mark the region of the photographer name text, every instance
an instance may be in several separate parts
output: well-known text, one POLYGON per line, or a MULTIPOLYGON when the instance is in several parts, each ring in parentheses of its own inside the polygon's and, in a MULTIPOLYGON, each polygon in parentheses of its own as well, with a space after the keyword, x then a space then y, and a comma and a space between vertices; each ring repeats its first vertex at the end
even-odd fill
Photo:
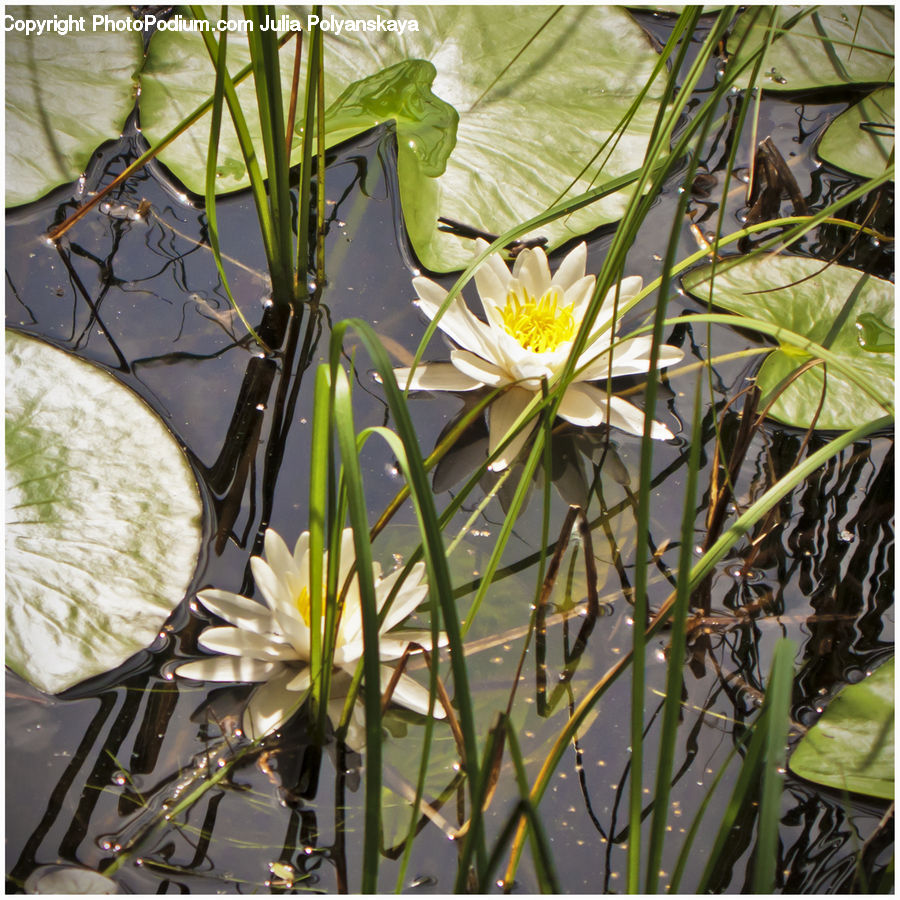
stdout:
MULTIPOLYGON (((161 18, 149 13, 140 18, 129 18, 105 14, 54 16, 46 18, 20 18, 8 13, 4 17, 5 32, 23 32, 27 36, 54 33, 64 36, 70 33, 143 31, 214 32, 228 32, 247 33, 254 30, 254 23, 248 20, 198 20, 177 14, 169 19, 161 18)), ((387 19, 378 15, 374 18, 339 18, 333 15, 325 17, 307 15, 305 24, 300 20, 284 15, 277 19, 267 17, 260 25, 260 31, 287 32, 310 31, 317 26, 323 31, 338 34, 345 32, 387 32, 401 34, 420 30, 416 19, 387 19)))

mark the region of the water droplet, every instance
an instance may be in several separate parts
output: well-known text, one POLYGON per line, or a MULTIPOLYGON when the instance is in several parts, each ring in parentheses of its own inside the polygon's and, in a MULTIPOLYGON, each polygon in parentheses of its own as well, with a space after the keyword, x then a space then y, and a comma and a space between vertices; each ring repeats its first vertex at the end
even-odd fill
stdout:
POLYGON ((378 384, 383 384, 383 379, 380 373, 374 370, 373 369, 370 373, 371 378, 378 384))
POLYGON ((853 684, 860 682, 865 679, 865 672, 859 668, 854 667, 846 670, 844 674, 844 677, 847 682, 853 684))
POLYGON ((845 529, 840 532, 838 536, 839 540, 846 543, 850 543, 854 540, 854 536, 853 532, 847 529, 845 529))
POLYGON ((116 770, 112 775, 111 780, 114 784, 121 786, 126 784, 128 780, 126 773, 120 770, 116 770))
POLYGON ((773 67, 768 74, 770 79, 774 82, 782 85, 787 83, 787 79, 783 76, 773 67))

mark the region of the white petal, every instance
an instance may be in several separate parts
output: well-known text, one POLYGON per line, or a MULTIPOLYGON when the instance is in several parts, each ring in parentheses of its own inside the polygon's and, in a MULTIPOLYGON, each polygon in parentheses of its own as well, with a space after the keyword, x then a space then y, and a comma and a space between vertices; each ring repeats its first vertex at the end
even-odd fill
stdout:
POLYGON ((263 558, 254 556, 250 561, 251 569, 257 586, 273 613, 277 611, 278 607, 290 602, 292 598, 285 584, 263 558))
POLYGON ((287 689, 293 691, 305 691, 311 686, 311 669, 307 666, 302 667, 286 685, 287 689))
POLYGON ((549 266, 546 254, 541 247, 535 248, 526 248, 519 253, 515 260, 512 273, 514 277, 519 279, 531 297, 538 300, 546 293, 550 286, 551 280, 549 266))
POLYGON ((585 277, 587 254, 585 242, 581 242, 568 253, 553 276, 551 283, 557 285, 567 292, 570 287, 585 277))
MULTIPOLYGON (((428 584, 423 582, 425 567, 424 562, 419 562, 414 565, 395 598, 390 609, 386 615, 381 630, 383 635, 406 618, 419 606, 426 596, 428 589, 428 584)), ((391 573, 376 586, 380 612, 395 583, 404 570, 400 568, 391 573)))
POLYGON ((309 538, 310 536, 308 531, 304 531, 299 535, 293 551, 294 564, 299 567, 301 563, 306 562, 309 550, 309 538))
MULTIPOLYGON (((405 674, 401 674, 400 678, 395 686, 390 698, 391 702, 396 703, 423 715, 428 713, 430 695, 428 690, 405 674)), ((381 666, 381 691, 383 696, 394 674, 394 670, 388 666, 381 666)), ((446 714, 439 698, 435 698, 434 717, 440 719, 444 718, 446 714)))
POLYGON ((247 657, 263 661, 296 659, 297 655, 291 645, 272 635, 259 634, 232 627, 215 627, 204 630, 197 643, 205 649, 218 653, 247 657))
POLYGON ((268 528, 265 533, 264 544, 266 562, 278 580, 284 586, 291 597, 297 597, 303 587, 307 587, 308 576, 302 580, 293 556, 281 536, 274 529, 268 528))
MULTIPOLYGON (((447 308, 437 323, 439 328, 457 344, 483 356, 489 356, 489 343, 487 326, 473 315, 461 298, 457 297, 447 308)), ((416 304, 428 318, 434 320, 437 316, 440 304, 434 304, 422 298, 416 304)))
MULTIPOLYGON (((652 338, 645 336, 623 341, 613 349, 613 376, 645 373, 649 371, 652 342, 652 338)), ((680 361, 683 356, 682 350, 662 343, 659 348, 658 368, 663 368, 680 361)), ((587 375, 582 375, 583 380, 591 380, 587 375)))
POLYGON ((257 739, 271 733, 286 723, 299 708, 304 699, 303 693, 289 689, 288 685, 295 677, 296 671, 286 667, 284 672, 262 685, 253 692, 243 717, 243 730, 250 739, 257 739))
MULTIPOLYGON (((634 297, 640 292, 643 286, 642 278, 639 276, 629 276, 622 279, 619 283, 619 302, 620 306, 634 297)), ((615 294, 615 285, 606 296, 611 301, 615 294)))
MULTIPOLYGON (((338 589, 341 590, 346 579, 351 570, 354 566, 356 557, 353 529, 349 527, 342 530, 340 550, 340 557, 338 569, 338 589)), ((348 591, 348 596, 347 601, 349 606, 350 596, 352 589, 351 585, 351 591, 348 591)), ((354 576, 354 583, 356 580, 356 576, 354 576)))
POLYGON ((270 631, 273 620, 271 612, 267 607, 257 601, 226 591, 215 589, 207 589, 197 593, 197 598, 206 610, 238 627, 259 632, 270 631))
POLYGON ((577 323, 580 325, 594 290, 596 282, 595 276, 591 275, 584 277, 568 288, 565 295, 564 302, 565 305, 574 304, 573 315, 577 323))
POLYGON ((437 306, 440 306, 446 297, 448 292, 439 285, 427 278, 419 276, 412 279, 412 284, 419 298, 437 306))
POLYGON ((265 681, 283 669, 285 664, 275 661, 262 661, 245 657, 225 656, 215 656, 182 664, 175 671, 177 675, 195 680, 221 682, 254 682, 265 681))
POLYGON ((474 278, 483 306, 487 300, 489 303, 503 305, 506 299, 507 289, 510 273, 498 254, 491 254, 475 272, 474 278))
POLYGON ((418 365, 410 378, 411 368, 400 368, 394 369, 394 375, 401 389, 432 391, 469 391, 483 387, 482 382, 475 380, 450 363, 429 363, 418 365))
POLYGON ((282 537, 273 528, 268 528, 265 533, 264 540, 264 549, 266 561, 277 577, 282 578, 285 573, 293 569, 293 557, 282 537))
MULTIPOLYGON (((518 387, 512 387, 490 404, 488 412, 489 440, 489 453, 493 453, 518 417, 534 397, 533 393, 518 387)), ((489 467, 493 471, 500 471, 506 468, 522 448, 533 430, 536 423, 524 426, 501 454, 489 467)))
POLYGON ((309 629, 304 621, 296 604, 296 600, 289 592, 283 582, 279 581, 270 567, 260 557, 251 557, 251 568, 257 584, 269 603, 275 620, 281 632, 293 646, 299 658, 309 659, 309 629))
POLYGON ((606 410, 607 394, 598 388, 578 382, 571 384, 567 389, 560 403, 558 410, 559 416, 576 425, 586 427, 599 425, 607 421, 606 410))
MULTIPOLYGON (((560 416, 573 424, 585 426, 601 424, 605 420, 612 426, 631 434, 642 435, 644 427, 644 412, 624 399, 614 395, 610 397, 602 390, 586 383, 578 383, 569 386, 558 410, 560 416), (592 414, 591 407, 596 411, 592 414)), ((651 438, 659 440, 666 440, 674 437, 669 429, 661 423, 654 421, 651 425, 651 438)))
POLYGON ((511 379, 505 371, 496 365, 467 350, 455 349, 451 351, 452 365, 467 378, 481 385, 495 387, 510 383, 511 379))
MULTIPOLYGON (((401 656, 406 650, 410 643, 414 643, 426 650, 432 650, 432 638, 430 630, 418 629, 399 629, 381 637, 379 644, 380 656, 381 660, 395 659, 401 656)), ((447 645, 448 641, 445 633, 439 632, 438 645, 442 647, 447 645)))
POLYGON ((362 656, 364 652, 364 644, 361 635, 360 636, 346 641, 339 646, 335 648, 333 658, 335 666, 349 667, 352 671, 356 663, 362 656))

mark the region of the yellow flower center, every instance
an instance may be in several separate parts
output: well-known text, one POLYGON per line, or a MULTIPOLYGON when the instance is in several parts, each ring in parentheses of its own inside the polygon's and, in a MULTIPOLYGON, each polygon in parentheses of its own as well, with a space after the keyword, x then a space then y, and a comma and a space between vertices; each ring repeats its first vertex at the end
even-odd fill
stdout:
POLYGON ((539 353, 554 351, 564 342, 572 339, 576 332, 576 323, 573 315, 574 303, 567 306, 560 306, 561 294, 558 288, 552 287, 537 301, 522 288, 521 293, 510 291, 507 296, 506 304, 501 313, 504 328, 523 348, 539 353))
POLYGON ((302 587, 296 599, 297 608, 307 627, 310 627, 311 611, 311 598, 307 587, 302 587))

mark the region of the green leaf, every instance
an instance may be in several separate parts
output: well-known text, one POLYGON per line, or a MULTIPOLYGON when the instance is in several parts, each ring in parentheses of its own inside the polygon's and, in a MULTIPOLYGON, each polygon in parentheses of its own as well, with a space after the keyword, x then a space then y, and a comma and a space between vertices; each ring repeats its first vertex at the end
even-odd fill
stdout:
MULTIPOLYGON (((612 7, 534 7, 515 8, 470 5, 447 7, 366 7, 363 20, 407 22, 404 33, 328 29, 324 34, 326 103, 330 114, 328 145, 392 118, 398 121, 400 194, 405 222, 418 258, 432 271, 460 269, 472 258, 472 242, 437 230, 438 215, 497 234, 543 211, 567 191, 571 197, 634 170, 642 160, 657 111, 652 90, 635 115, 626 134, 606 148, 601 173, 592 158, 614 130, 647 80, 658 58, 647 36, 625 11, 612 7), (375 97, 373 75, 390 88, 384 99, 375 97), (350 117, 349 107, 364 96, 367 108, 350 117), (460 117, 454 144, 451 106, 460 117), (415 82, 401 85, 401 74, 415 82), (444 166, 443 154, 453 149, 444 166)), ((158 140, 211 94, 213 75, 197 36, 185 31, 155 34, 142 78, 141 124, 150 142, 158 140)), ((161 155, 161 160, 191 189, 200 193, 208 119, 203 118, 161 155)), ((621 191, 542 230, 552 247, 620 217, 628 199, 621 191)), ((229 37, 229 70, 233 73, 247 61, 246 40, 235 34, 229 37)), ((220 167, 240 158, 230 132, 224 130, 220 144, 220 167)), ((327 22, 356 22, 361 8, 328 7, 327 22)), ((230 191, 246 183, 223 170, 218 188, 230 191)), ((287 80, 294 51, 282 50, 282 75, 287 80)), ((238 89, 252 121, 249 85, 238 89)), ((306 11, 292 13, 306 26, 306 11)))
POLYGON ((411 153, 424 175, 434 178, 444 173, 447 160, 454 147, 459 116, 453 107, 430 92, 437 71, 432 64, 423 60, 406 60, 350 85, 326 110, 326 127, 329 132, 329 141, 335 144, 385 122, 394 121, 397 126, 397 139, 401 152, 411 153))
MULTIPOLYGON (((887 328, 894 328, 894 287, 890 282, 863 274, 856 270, 801 257, 776 256, 746 259, 729 266, 730 260, 716 266, 712 304, 738 314, 770 322, 818 343, 846 362, 886 399, 893 397, 894 352, 874 352, 860 340, 873 315, 887 328)), ((846 430, 884 415, 884 409, 832 367, 827 372, 827 390, 816 428, 846 430)), ((820 364, 795 379, 775 402, 769 413, 776 420, 802 428, 809 427, 819 404, 823 387, 823 370, 820 364)), ((756 378, 765 404, 786 378, 812 357, 802 349, 784 343, 764 360, 756 378)), ((710 265, 690 272, 684 279, 685 288, 704 301, 710 300, 710 265)))
POLYGON ((824 786, 892 800, 894 795, 894 660, 893 657, 860 683, 846 685, 828 706, 824 714, 798 744, 789 761, 789 768, 799 776, 824 786))
POLYGON ((844 170, 866 178, 872 178, 883 174, 893 156, 894 146, 894 86, 877 90, 837 117, 828 127, 818 144, 818 154, 825 161, 844 170))
MULTIPOLYGON (((785 33, 777 33, 764 59, 759 82, 765 90, 790 92, 836 85, 867 83, 879 84, 893 79, 894 59, 893 43, 894 29, 894 12, 892 6, 817 6, 785 33)), ((770 8, 751 7, 740 15, 728 40, 728 53, 735 55, 731 65, 739 66, 766 41, 770 8)), ((781 5, 777 7, 775 28, 808 7, 781 5)), ((747 76, 737 82, 746 86, 747 76)))
POLYGON ((171 611, 184 597, 196 567, 201 539, 201 503, 196 482, 183 451, 161 421, 134 393, 94 366, 31 337, 6 332, 6 422, 7 508, 6 553, 6 664, 43 691, 58 692, 115 667, 152 642, 171 611))
MULTIPOLYGON (((84 21, 85 29, 64 34, 45 30, 41 35, 13 30, 6 33, 6 141, 5 204, 9 207, 36 200, 54 187, 78 179, 96 148, 104 141, 117 138, 134 104, 136 83, 134 75, 141 62, 143 51, 140 32, 92 30, 92 15, 100 9, 92 7, 9 6, 3 11, 17 21, 33 20, 68 21, 68 16, 84 21)), ((132 18, 127 9, 104 7, 101 12, 114 21, 132 18)))

